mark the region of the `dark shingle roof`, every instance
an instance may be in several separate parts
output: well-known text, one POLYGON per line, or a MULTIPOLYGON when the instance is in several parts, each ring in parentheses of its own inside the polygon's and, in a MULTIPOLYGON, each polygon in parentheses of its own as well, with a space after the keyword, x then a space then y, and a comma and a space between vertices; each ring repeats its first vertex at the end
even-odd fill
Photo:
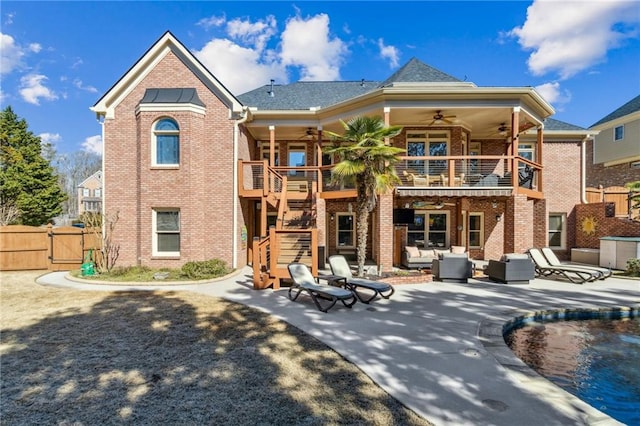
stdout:
POLYGON ((144 96, 140 103, 188 103, 205 107, 203 102, 199 98, 195 89, 196 88, 162 88, 160 89, 146 89, 144 96))
POLYGON ((256 107, 260 110, 307 110, 312 107, 326 107, 361 95, 376 89, 380 82, 364 81, 327 81, 323 82, 302 81, 284 85, 273 85, 273 96, 270 95, 271 85, 266 85, 238 96, 241 103, 250 107, 256 107))
POLYGON ((260 110, 307 110, 312 107, 320 107, 324 108, 361 95, 380 88, 403 82, 458 82, 462 81, 425 64, 415 58, 414 57, 384 82, 368 81, 326 81, 322 82, 302 81, 284 85, 273 85, 273 96, 270 95, 271 85, 266 85, 238 96, 241 103, 250 107, 256 107, 260 110))
POLYGON ((551 118, 546 118, 544 121, 544 130, 555 131, 561 131, 582 130, 587 130, 582 127, 551 118))
POLYGON ((608 122, 640 110, 640 95, 639 95, 633 99, 614 111, 592 125, 591 127, 593 127, 603 123, 608 122))
POLYGON ((385 87, 391 85, 396 82, 460 82, 460 80, 432 67, 423 63, 414 57, 386 80, 380 84, 380 87, 385 87))

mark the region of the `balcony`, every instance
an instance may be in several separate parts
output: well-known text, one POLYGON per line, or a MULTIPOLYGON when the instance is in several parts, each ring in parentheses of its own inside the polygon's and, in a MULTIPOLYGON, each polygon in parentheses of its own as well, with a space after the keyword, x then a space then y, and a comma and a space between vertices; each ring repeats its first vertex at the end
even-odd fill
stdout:
MULTIPOLYGON (((395 166, 400 182, 395 189, 399 195, 412 196, 510 196, 517 193, 526 195, 530 198, 542 199, 542 166, 519 156, 433 156, 415 157, 403 156, 395 166)), ((331 199, 355 197, 356 193, 353 187, 331 183, 331 166, 280 167, 269 167, 266 161, 239 161, 239 187, 240 197, 261 197, 280 193, 286 181, 288 198, 305 198, 316 190, 324 198, 331 199)))

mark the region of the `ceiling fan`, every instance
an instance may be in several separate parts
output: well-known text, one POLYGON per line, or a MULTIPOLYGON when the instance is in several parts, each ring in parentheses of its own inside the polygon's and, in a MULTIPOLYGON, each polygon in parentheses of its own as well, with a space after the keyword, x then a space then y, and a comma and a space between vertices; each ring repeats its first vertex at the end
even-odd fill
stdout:
POLYGON ((495 132, 491 133, 492 136, 497 135, 504 137, 508 136, 508 132, 510 129, 509 125, 508 127, 505 122, 502 122, 497 128, 495 132))
POLYGON ((413 208, 421 208, 434 209, 438 209, 438 210, 443 208, 446 206, 456 206, 456 203, 449 203, 438 200, 437 202, 417 201, 413 203, 413 208))
POLYGON ((455 121, 450 119, 454 119, 457 117, 454 115, 443 115, 441 110, 437 110, 430 124, 429 125, 445 123, 449 124, 453 124, 455 121))
POLYGON ((299 138, 300 139, 313 139, 317 134, 313 129, 312 127, 308 127, 306 130, 304 135, 299 138))

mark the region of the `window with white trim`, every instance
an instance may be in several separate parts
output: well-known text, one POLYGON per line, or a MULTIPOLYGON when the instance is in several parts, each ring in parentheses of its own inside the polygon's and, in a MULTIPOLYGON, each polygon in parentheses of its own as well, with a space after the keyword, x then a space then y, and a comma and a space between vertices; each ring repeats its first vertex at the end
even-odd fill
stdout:
POLYGON ((337 246, 340 248, 350 248, 355 247, 355 222, 354 217, 356 216, 352 213, 337 213, 336 216, 337 223, 336 230, 336 236, 337 246))
MULTIPOLYGON (((419 157, 422 156, 447 156, 449 152, 449 133, 441 131, 431 132, 417 132, 411 131, 407 133, 407 155, 419 157)), ((447 164, 445 160, 410 160, 407 167, 417 174, 436 175, 446 172, 447 164)))
POLYGON ((180 256, 180 209, 175 209, 154 209, 152 222, 153 232, 153 256, 180 256))
POLYGON ((178 166, 180 158, 180 138, 179 125, 172 119, 168 118, 164 118, 157 121, 154 126, 153 131, 152 156, 152 164, 155 166, 178 166))
POLYGON ((470 212, 469 215, 468 238, 469 246, 471 248, 481 248, 483 244, 484 236, 484 214, 481 212, 470 212))
POLYGON ((560 249, 564 249, 566 245, 566 225, 565 227, 566 219, 566 213, 550 213, 548 219, 548 224, 549 228, 548 233, 548 246, 551 248, 560 249))
POLYGON ((621 126, 616 126, 614 129, 614 141, 618 141, 624 139, 624 125, 619 125, 621 126))
POLYGON ((449 240, 448 236, 449 212, 437 211, 416 211, 414 215, 414 223, 408 225, 407 236, 407 244, 411 246, 420 246, 428 248, 444 248, 449 246, 449 240))
POLYGON ((99 188, 94 190, 94 196, 97 197, 101 197, 101 189, 99 188))
MULTIPOLYGON (((261 159, 264 160, 270 161, 270 143, 268 142, 262 142, 261 145, 261 159)), ((274 158, 275 162, 276 163, 271 166, 279 166, 279 149, 277 143, 274 148, 274 158)))
POLYGON ((518 146, 518 155, 532 162, 536 162, 535 156, 535 152, 536 144, 534 143, 519 143, 518 146))

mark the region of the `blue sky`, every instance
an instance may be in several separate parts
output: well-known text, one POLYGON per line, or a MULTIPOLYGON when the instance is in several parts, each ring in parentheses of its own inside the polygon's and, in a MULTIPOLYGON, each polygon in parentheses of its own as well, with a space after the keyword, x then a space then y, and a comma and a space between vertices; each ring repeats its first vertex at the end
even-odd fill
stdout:
POLYGON ((279 84, 301 80, 383 80, 413 57, 458 78, 474 82, 478 86, 534 86, 555 107, 557 119, 587 128, 640 93, 640 7, 637 1, 564 1, 530 1, 412 1, 408 2, 364 1, 319 2, 315 1, 207 2, 202 1, 74 2, 26 2, 2 1, 0 13, 1 71, 0 101, 3 108, 10 105, 19 116, 26 119, 32 131, 55 146, 59 153, 101 150, 100 129, 90 108, 145 52, 168 29, 237 95, 268 83, 272 77, 279 84))

